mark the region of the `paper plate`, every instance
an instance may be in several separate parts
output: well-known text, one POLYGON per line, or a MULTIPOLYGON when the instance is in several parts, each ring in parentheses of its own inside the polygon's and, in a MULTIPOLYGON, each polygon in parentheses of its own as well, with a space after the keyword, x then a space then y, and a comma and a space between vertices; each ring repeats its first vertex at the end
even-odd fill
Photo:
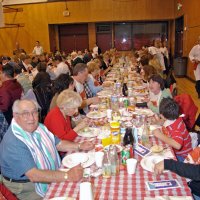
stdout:
POLYGON ((96 137, 98 135, 99 131, 99 130, 100 129, 91 127, 87 127, 83 129, 82 129, 76 133, 79 135, 79 136, 89 138, 96 137))
POLYGON ((133 95, 136 96, 147 96, 149 94, 146 92, 133 92, 133 95))
POLYGON ((137 86, 133 86, 133 89, 138 90, 146 88, 147 87, 143 85, 139 85, 137 86))
POLYGON ((74 154, 67 155, 67 156, 63 158, 62 162, 64 166, 68 168, 72 168, 77 165, 81 163, 82 164, 83 164, 88 161, 89 157, 87 154, 88 153, 72 153, 74 154))
POLYGON ((111 90, 103 90, 99 92, 98 91, 97 96, 107 97, 111 96, 112 92, 111 90))
POLYGON ((107 114, 104 112, 94 111, 89 112, 86 116, 89 118, 94 119, 99 119, 105 117, 106 117, 107 114))
POLYGON ((154 172, 154 165, 163 160, 164 160, 164 157, 162 156, 154 155, 150 155, 152 156, 147 156, 142 159, 140 165, 141 163, 142 168, 150 172, 154 172))
POLYGON ((153 114, 152 110, 144 108, 143 110, 143 108, 139 109, 137 107, 133 113, 135 114, 142 115, 150 116, 149 117, 154 115, 154 112, 153 114))
POLYGON ((63 158, 62 163, 65 167, 70 168, 72 168, 81 163, 82 167, 85 168, 90 166, 95 162, 94 153, 74 153, 69 155, 68 155, 63 158))
POLYGON ((155 145, 151 147, 150 150, 154 153, 159 153, 163 151, 163 147, 159 145, 155 145))

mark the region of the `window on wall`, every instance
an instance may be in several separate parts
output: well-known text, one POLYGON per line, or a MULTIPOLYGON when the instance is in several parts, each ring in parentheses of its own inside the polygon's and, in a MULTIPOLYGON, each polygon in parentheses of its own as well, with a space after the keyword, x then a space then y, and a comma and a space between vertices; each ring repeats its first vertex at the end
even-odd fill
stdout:
POLYGON ((140 49, 145 45, 151 45, 152 41, 157 38, 166 39, 168 35, 168 23, 166 22, 125 22, 115 23, 109 22, 111 23, 97 23, 96 26, 96 30, 97 42, 100 47, 101 47, 102 51, 104 51, 111 48, 112 46, 116 48, 117 50, 122 51, 126 51, 135 49, 136 50, 140 49))
POLYGON ((132 48, 132 41, 131 30, 132 26, 131 23, 118 23, 114 24, 114 42, 115 48, 121 51, 127 50, 131 50, 132 48))
POLYGON ((133 23, 132 34, 132 48, 138 50, 139 48, 140 50, 142 46, 147 45, 151 45, 154 39, 155 40, 156 38, 167 39, 168 25, 166 22, 148 22, 146 23, 133 23))

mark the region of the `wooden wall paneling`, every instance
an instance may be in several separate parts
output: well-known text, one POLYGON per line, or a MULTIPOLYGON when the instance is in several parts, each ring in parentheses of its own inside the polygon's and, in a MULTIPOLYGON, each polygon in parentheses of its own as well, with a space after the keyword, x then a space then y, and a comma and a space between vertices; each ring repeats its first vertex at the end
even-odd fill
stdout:
MULTIPOLYGON (((151 0, 139 0, 135 1, 129 0, 125 1, 117 0, 89 0, 87 1, 70 1, 66 4, 70 12, 70 17, 63 17, 63 12, 65 9, 65 2, 57 2, 49 3, 35 4, 19 5, 23 8, 23 12, 15 14, 15 13, 4 14, 5 18, 5 22, 24 23, 25 25, 23 28, 15 29, 0 30, 0 40, 4 41, 3 46, 0 46, 0 52, 4 52, 7 54, 11 55, 12 50, 15 48, 15 42, 20 40, 20 46, 26 49, 28 53, 32 52, 36 40, 39 40, 44 48, 45 51, 50 51, 49 35, 49 31, 48 24, 59 24, 82 23, 89 23, 115 21, 126 21, 143 20, 147 20, 174 19, 174 13, 173 9, 174 5, 174 0, 163 1, 157 0, 149 1, 151 0), (164 8, 166 9, 159 9, 164 8)), ((90 49, 93 45, 91 44, 96 40, 94 34, 90 30, 91 35, 89 43, 90 49)))
MULTIPOLYGON (((183 53, 185 54, 183 55, 188 57, 188 55, 191 49, 196 43, 197 39, 200 34, 200 22, 199 20, 200 16, 199 9, 200 5, 200 1, 196 0, 191 1, 183 0, 175 0, 175 8, 176 6, 175 13, 175 17, 180 17, 178 16, 184 15, 184 27, 186 28, 184 31, 184 46, 183 53), (181 9, 179 10, 177 10, 177 3, 181 3, 182 5, 181 9)), ((187 70, 187 76, 192 79, 194 80, 193 69, 193 67, 190 61, 188 61, 187 70)))
POLYGON ((89 50, 92 50, 94 46, 94 45, 96 42, 96 28, 95 23, 88 23, 88 31, 89 45, 89 50))

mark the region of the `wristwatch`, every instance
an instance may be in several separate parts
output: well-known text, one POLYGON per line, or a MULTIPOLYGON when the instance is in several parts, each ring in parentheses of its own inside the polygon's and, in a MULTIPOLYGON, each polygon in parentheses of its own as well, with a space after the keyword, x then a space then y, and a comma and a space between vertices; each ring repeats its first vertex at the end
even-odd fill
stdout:
POLYGON ((66 180, 68 180, 68 175, 69 174, 65 173, 64 178, 66 180))

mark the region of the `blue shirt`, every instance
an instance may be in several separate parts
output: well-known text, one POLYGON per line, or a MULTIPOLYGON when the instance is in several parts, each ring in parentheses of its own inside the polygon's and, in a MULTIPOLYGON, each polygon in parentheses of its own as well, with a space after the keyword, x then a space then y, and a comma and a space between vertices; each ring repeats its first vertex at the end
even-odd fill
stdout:
MULTIPOLYGON (((33 168, 37 168, 31 153, 26 145, 14 135, 10 126, 3 139, 1 143, 0 144, 0 160, 1 172, 3 176, 13 179, 18 180, 24 180, 29 178, 25 176, 26 172, 33 168)), ((59 140, 55 135, 55 145, 56 145, 60 142, 60 138, 59 140)))
POLYGON ((95 95, 103 89, 103 87, 101 86, 95 86, 94 81, 90 74, 89 74, 87 79, 87 83, 89 87, 92 92, 93 96, 97 96, 95 95))

